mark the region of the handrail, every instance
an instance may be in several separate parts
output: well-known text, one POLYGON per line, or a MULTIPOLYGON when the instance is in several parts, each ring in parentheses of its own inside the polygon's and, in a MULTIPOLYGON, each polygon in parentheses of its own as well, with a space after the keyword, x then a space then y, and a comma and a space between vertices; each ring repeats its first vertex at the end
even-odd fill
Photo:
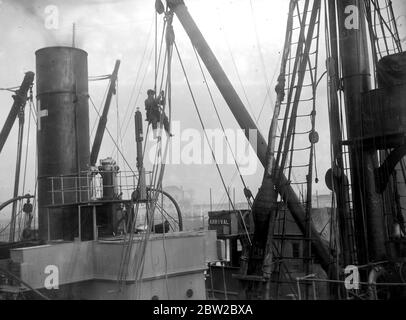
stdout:
POLYGON ((35 293, 43 299, 46 300, 51 300, 40 292, 36 289, 32 287, 24 281, 16 276, 12 273, 0 267, 0 273, 2 273, 16 281, 23 285, 27 288, 35 293))
POLYGON ((8 200, 0 205, 0 211, 12 203, 25 199, 30 199, 35 197, 29 194, 27 194, 23 196, 20 196, 13 198, 9 200, 8 200))

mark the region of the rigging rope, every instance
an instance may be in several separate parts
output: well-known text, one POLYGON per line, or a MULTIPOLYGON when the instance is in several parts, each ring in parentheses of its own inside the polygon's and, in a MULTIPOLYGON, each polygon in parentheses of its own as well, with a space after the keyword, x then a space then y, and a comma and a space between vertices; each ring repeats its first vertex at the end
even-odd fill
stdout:
POLYGON ((99 81, 104 80, 111 79, 112 74, 107 74, 109 75, 92 76, 89 76, 88 81, 90 82, 95 81, 99 81))
MULTIPOLYGON (((136 283, 136 294, 138 297, 141 293, 141 288, 142 276, 144 268, 146 246, 153 227, 155 210, 158 206, 159 190, 162 190, 162 182, 165 169, 165 161, 169 145, 169 139, 166 140, 166 144, 162 155, 162 146, 163 142, 161 137, 157 140, 157 145, 150 184, 150 191, 149 200, 146 205, 146 217, 147 229, 145 233, 141 235, 140 244, 136 251, 135 256, 137 259, 132 272, 134 274, 136 283), (160 157, 160 163, 158 160, 160 157)), ((134 217, 127 245, 125 240, 123 244, 123 252, 119 272, 119 282, 123 283, 130 270, 128 270, 128 266, 134 238, 135 231, 136 217, 134 217)), ((169 88, 166 95, 165 99, 168 99, 169 109, 171 111, 170 84, 170 50, 168 49, 164 61, 160 91, 162 90, 167 54, 168 56, 168 69, 165 89, 169 88)), ((156 60, 155 83, 155 90, 157 83, 158 71, 160 63, 160 58, 156 60)), ((143 150, 143 157, 145 156, 145 152, 150 125, 148 123, 146 137, 143 150)), ((160 121, 160 129, 162 132, 163 122, 163 112, 165 112, 165 103, 164 103, 160 121)), ((135 215, 138 216, 139 203, 137 200, 136 205, 135 215)), ((169 289, 166 276, 167 295, 169 299, 169 289)), ((164 242, 165 262, 166 260, 166 251, 164 242)), ((167 262, 164 267, 167 269, 167 262)), ((164 223, 163 228, 165 229, 164 223)))
MULTIPOLYGON (((120 149, 118 145, 110 131, 106 125, 106 130, 117 150, 122 157, 124 161, 130 170, 135 176, 136 174, 120 149)), ((92 105, 98 116, 100 118, 101 116, 96 107, 93 101, 93 100, 89 95, 89 100, 90 100, 92 105)))
POLYGON ((241 172, 240 167, 238 163, 232 147, 226 134, 224 126, 221 119, 215 102, 206 77, 199 58, 195 48, 193 47, 194 52, 203 78, 211 100, 215 113, 219 122, 229 149, 231 153, 239 175, 242 183, 244 187, 244 193, 245 195, 250 208, 252 208, 252 204, 251 199, 253 197, 248 188, 241 172))
MULTIPOLYGON (((105 100, 107 95, 108 89, 109 86, 107 86, 105 90, 104 94, 99 107, 98 109, 98 113, 100 113, 103 107, 104 103, 105 100)), ((97 116, 94 120, 91 131, 90 132, 89 138, 90 140, 93 135, 94 131, 95 130, 98 123, 98 120, 97 116)), ((91 146, 91 143, 90 144, 91 146)))
POLYGON ((203 129, 204 134, 209 147, 218 172, 224 189, 226 190, 229 201, 232 207, 234 212, 239 212, 244 229, 245 232, 250 245, 252 245, 251 239, 244 219, 240 210, 236 210, 233 202, 227 190, 227 186, 226 186, 224 178, 222 174, 218 163, 212 147, 208 138, 204 123, 202 118, 194 95, 185 68, 177 46, 175 41, 174 46, 176 50, 179 61, 181 65, 182 70, 193 102, 194 107, 196 111, 201 125, 203 129))
MULTIPOLYGON (((22 194, 25 194, 26 180, 27 173, 28 155, 29 143, 30 139, 31 119, 30 114, 29 115, 26 142, 25 158, 24 162, 23 181, 22 190, 22 194)), ((22 235, 21 232, 21 223, 24 217, 20 216, 19 223, 18 221, 19 231, 19 238, 20 240, 22 235)), ((29 105, 33 104, 33 95, 32 88, 30 88, 29 105)), ((20 201, 20 210, 22 210, 22 201, 20 201)), ((30 113, 31 113, 31 106, 29 112, 30 113)))
POLYGON ((248 106, 250 114, 251 114, 253 118, 255 118, 255 114, 254 113, 250 102, 244 85, 241 79, 241 77, 239 71, 238 72, 239 69, 236 62, 229 43, 227 38, 227 34, 225 29, 224 27, 220 29, 224 32, 224 38, 227 45, 228 50, 231 57, 231 60, 239 82, 241 87, 248 106))
POLYGON ((148 59, 146 57, 148 47, 148 43, 152 32, 153 22, 151 25, 147 38, 144 51, 141 60, 137 73, 137 74, 131 93, 129 101, 124 114, 123 121, 121 124, 122 127, 125 127, 123 135, 124 136, 126 135, 128 127, 131 122, 131 116, 128 116, 128 112, 130 111, 131 102, 134 96, 136 87, 141 71, 143 64, 143 62, 147 60, 146 69, 143 76, 141 80, 140 87, 137 94, 133 107, 131 110, 130 115, 134 113, 137 104, 147 73, 149 65, 150 64, 154 48, 154 47, 151 48, 150 53, 148 59))
POLYGON ((11 92, 16 93, 20 87, 18 86, 16 87, 4 88, 0 88, 0 91, 7 91, 11 92))
MULTIPOLYGON (((256 40, 256 44, 259 52, 261 64, 267 91, 266 97, 270 96, 268 97, 271 99, 271 103, 273 103, 270 95, 271 89, 271 85, 268 79, 267 75, 268 74, 264 71, 267 70, 265 63, 264 57, 262 52, 262 48, 258 32, 254 9, 253 2, 254 1, 250 0, 250 5, 252 20, 254 28, 256 40)), ((259 114, 259 116, 261 115, 263 108, 262 108, 259 114)))

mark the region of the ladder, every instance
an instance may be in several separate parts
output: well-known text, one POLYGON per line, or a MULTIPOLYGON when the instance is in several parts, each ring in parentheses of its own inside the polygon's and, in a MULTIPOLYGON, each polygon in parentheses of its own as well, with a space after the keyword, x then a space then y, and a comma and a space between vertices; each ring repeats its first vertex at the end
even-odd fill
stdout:
MULTIPOLYGON (((299 259, 303 261, 303 270, 305 275, 311 274, 312 270, 311 233, 312 189, 314 172, 315 144, 319 141, 315 128, 316 106, 316 90, 318 79, 318 60, 321 8, 321 1, 315 0, 299 0, 293 2, 293 11, 290 12, 292 23, 286 32, 291 34, 290 41, 285 44, 285 51, 289 50, 289 56, 285 62, 285 73, 280 75, 286 82, 283 95, 288 98, 281 105, 278 121, 279 132, 276 136, 276 166, 282 169, 274 174, 278 185, 279 176, 282 172, 286 174, 289 183, 297 189, 300 201, 306 211, 306 230, 303 235, 302 242, 303 253, 299 259)), ((278 230, 274 230, 280 235, 279 244, 279 252, 283 255, 285 251, 285 246, 288 240, 286 233, 286 217, 282 217, 282 224, 278 223, 278 230)), ((277 283, 281 281, 280 277, 283 272, 280 262, 288 259, 293 260, 289 257, 277 257, 276 272, 278 276, 277 283)), ((297 294, 309 298, 309 286, 305 285, 305 295, 297 294)), ((279 295, 279 283, 275 294, 279 295)))
POLYGON ((388 55, 402 52, 402 47, 397 25, 394 14, 391 0, 368 0, 370 1, 365 1, 367 14, 367 19, 369 27, 369 30, 372 36, 374 56, 376 62, 380 59, 388 55))

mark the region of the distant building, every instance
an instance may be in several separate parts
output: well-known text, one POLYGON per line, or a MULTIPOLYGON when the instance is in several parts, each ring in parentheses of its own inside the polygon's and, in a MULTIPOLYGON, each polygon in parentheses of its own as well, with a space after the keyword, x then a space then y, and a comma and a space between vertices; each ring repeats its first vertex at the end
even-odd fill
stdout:
MULTIPOLYGON (((321 267, 316 258, 313 251, 309 253, 306 249, 311 243, 300 230, 289 210, 284 205, 279 208, 274 230, 274 251, 273 276, 275 290, 274 295, 277 294, 279 299, 292 299, 292 285, 297 289, 296 279, 311 274, 315 274, 318 279, 326 279, 327 276, 321 267), (305 269, 308 262, 309 270, 305 269)), ((238 288, 238 280, 233 280, 232 273, 238 273, 239 263, 242 247, 240 240, 241 235, 245 233, 239 212, 223 210, 219 211, 209 212, 209 229, 216 230, 218 238, 223 240, 225 245, 224 249, 227 262, 227 270, 229 286, 234 288, 238 288)), ((330 241, 331 233, 330 223, 333 211, 331 208, 325 207, 323 208, 313 208, 311 214, 311 219, 316 230, 320 235, 324 241, 327 247, 330 241)), ((222 270, 213 265, 212 272, 214 281, 212 290, 216 290, 218 298, 224 295, 221 290, 223 285, 222 278, 222 270)), ((314 285, 314 289, 311 294, 316 294, 318 299, 322 299, 328 297, 327 284, 321 282, 314 285)), ((253 220, 249 210, 241 210, 247 229, 252 234, 254 231, 253 220)), ((300 285, 302 294, 305 294, 305 289, 310 287, 304 283, 300 285)), ((327 203, 328 197, 322 197, 323 203, 327 203)), ((211 283, 206 285, 211 288, 211 283)))

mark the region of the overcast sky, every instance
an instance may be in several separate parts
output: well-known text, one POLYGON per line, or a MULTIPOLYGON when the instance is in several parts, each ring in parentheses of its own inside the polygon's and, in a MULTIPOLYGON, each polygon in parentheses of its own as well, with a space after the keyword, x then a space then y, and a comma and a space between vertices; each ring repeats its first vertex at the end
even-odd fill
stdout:
MULTIPOLYGON (((143 107, 146 90, 153 86, 154 63, 152 53, 154 42, 154 0, 88 0, 84 1, 32 0, 1 0, 0 5, 0 20, 2 25, 0 29, 0 87, 10 87, 20 85, 24 72, 31 70, 35 72, 35 51, 42 47, 59 45, 70 46, 72 42, 72 23, 76 24, 76 46, 88 51, 89 75, 101 75, 111 73, 116 59, 122 59, 119 75, 118 107, 113 103, 110 113, 108 126, 113 135, 117 135, 117 121, 123 137, 122 148, 128 161, 135 169, 135 157, 134 132, 131 112, 135 106, 143 107), (45 25, 49 5, 57 6, 59 14, 59 25, 57 29, 48 30, 45 25)), ((265 105, 258 123, 263 135, 267 137, 275 97, 274 90, 285 33, 289 0, 186 0, 188 9, 217 57, 253 118, 257 118, 265 100, 265 105), (272 86, 271 96, 267 96, 268 85, 272 86)), ((214 202, 224 200, 224 192, 214 165, 198 166, 192 165, 186 166, 174 165, 167 168, 164 185, 175 185, 194 190, 196 202, 209 202, 209 188, 213 188, 214 202)), ((177 44, 180 50, 207 127, 212 128, 219 127, 212 109, 190 42, 176 18, 174 24, 177 44)), ((182 128, 201 128, 178 62, 174 58, 173 73, 173 120, 179 121, 182 128)), ((320 142, 317 147, 318 169, 321 182, 314 188, 320 193, 328 192, 324 184, 324 175, 329 165, 329 143, 325 92, 321 92, 318 107, 317 129, 320 133, 320 142)), ((0 156, 0 202, 12 197, 15 163, 17 133, 16 124, 0 156)), ((25 192, 34 192, 35 160, 35 126, 31 123, 25 192)), ((237 124, 211 80, 209 81, 226 128, 238 128, 237 124)), ((236 166, 223 164, 221 168, 229 185, 236 188, 237 200, 243 201, 242 186, 238 176, 233 178, 236 166)), ((108 82, 90 82, 89 93, 99 108, 101 102, 108 82)), ((10 92, 0 91, 0 126, 4 122, 12 103, 10 92)), ((263 172, 259 163, 257 173, 245 177, 248 185, 255 193, 260 184, 263 172)), ((116 156, 111 138, 105 135, 100 157, 116 156)), ((406 12, 403 0, 394 0, 396 15, 403 16, 406 12)), ((404 17, 399 19, 402 38, 406 35, 404 17)), ((96 116, 90 104, 90 128, 92 129, 96 116)), ((120 166, 124 168, 123 159, 118 159, 120 166)), ((162 15, 158 23, 162 25, 162 15)))

